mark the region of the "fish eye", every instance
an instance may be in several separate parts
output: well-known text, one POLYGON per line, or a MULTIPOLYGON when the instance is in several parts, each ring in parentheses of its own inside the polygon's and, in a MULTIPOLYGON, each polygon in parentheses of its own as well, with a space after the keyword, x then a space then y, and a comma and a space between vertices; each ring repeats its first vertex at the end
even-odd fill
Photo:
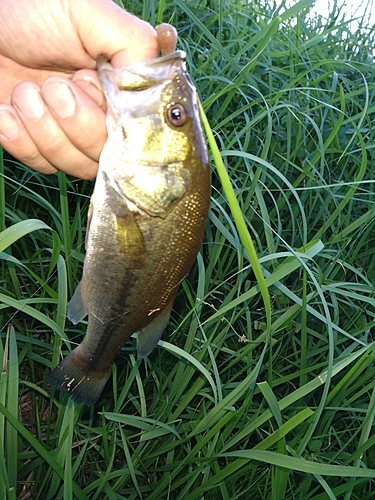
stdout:
POLYGON ((167 116, 168 121, 172 126, 179 127, 183 126, 186 122, 188 118, 188 115, 186 110, 184 106, 180 103, 171 103, 167 108, 166 116, 167 116))

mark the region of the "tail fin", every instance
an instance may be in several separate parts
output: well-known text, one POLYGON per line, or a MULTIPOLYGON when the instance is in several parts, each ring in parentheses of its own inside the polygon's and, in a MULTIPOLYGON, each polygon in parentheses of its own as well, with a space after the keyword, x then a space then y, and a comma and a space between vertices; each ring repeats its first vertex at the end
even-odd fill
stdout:
POLYGON ((66 393, 77 403, 83 403, 90 406, 96 403, 110 375, 111 370, 104 374, 91 369, 84 364, 76 348, 66 357, 62 360, 58 366, 53 369, 49 376, 49 383, 54 387, 66 393))

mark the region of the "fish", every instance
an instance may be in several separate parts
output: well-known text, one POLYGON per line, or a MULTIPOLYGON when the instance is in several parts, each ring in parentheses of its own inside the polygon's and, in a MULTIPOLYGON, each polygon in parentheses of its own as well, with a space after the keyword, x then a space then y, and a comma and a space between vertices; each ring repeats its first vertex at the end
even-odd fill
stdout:
POLYGON ((98 173, 89 208, 82 278, 68 306, 67 316, 74 325, 88 317, 87 331, 82 342, 50 372, 49 382, 52 386, 70 395, 75 402, 90 406, 96 403, 110 375, 117 353, 133 334, 137 333, 137 355, 140 360, 149 355, 159 341, 168 323, 179 286, 191 269, 201 245, 209 207, 211 182, 208 155, 199 115, 197 92, 186 70, 186 53, 180 50, 171 52, 168 47, 164 56, 114 69, 105 56, 98 57, 97 68, 107 101, 106 118, 108 137, 100 157, 98 173))

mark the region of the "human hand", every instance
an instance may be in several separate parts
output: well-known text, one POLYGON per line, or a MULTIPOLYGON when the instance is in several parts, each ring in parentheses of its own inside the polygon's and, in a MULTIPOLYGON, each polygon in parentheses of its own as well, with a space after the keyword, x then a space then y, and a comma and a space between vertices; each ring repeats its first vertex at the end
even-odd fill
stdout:
POLYGON ((0 0, 0 144, 12 155, 30 167, 43 173, 53 173, 60 170, 80 178, 90 179, 96 176, 99 156, 107 136, 105 121, 105 101, 95 68, 97 56, 102 53, 110 57, 113 65, 117 67, 136 61, 157 57, 159 49, 155 31, 150 25, 120 8, 110 0, 0 0))

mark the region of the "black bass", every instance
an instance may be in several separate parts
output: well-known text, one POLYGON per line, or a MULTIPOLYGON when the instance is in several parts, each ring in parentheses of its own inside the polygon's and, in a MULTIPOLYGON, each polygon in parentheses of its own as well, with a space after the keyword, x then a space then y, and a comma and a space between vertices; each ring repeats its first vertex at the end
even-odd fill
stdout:
POLYGON ((206 147, 199 118, 196 90, 186 72, 184 51, 176 51, 159 58, 115 69, 103 57, 98 62, 98 70, 107 101, 107 117, 108 139, 101 154, 98 174, 89 209, 83 277, 68 307, 68 318, 75 324, 88 315, 87 332, 82 343, 67 356, 51 373, 49 379, 51 385, 69 394, 76 402, 91 405, 97 401, 111 373, 111 367, 118 351, 133 333, 137 331, 137 353, 139 358, 147 356, 157 344, 169 320, 174 299, 180 284, 191 268, 201 245, 210 199, 210 172, 206 147))

